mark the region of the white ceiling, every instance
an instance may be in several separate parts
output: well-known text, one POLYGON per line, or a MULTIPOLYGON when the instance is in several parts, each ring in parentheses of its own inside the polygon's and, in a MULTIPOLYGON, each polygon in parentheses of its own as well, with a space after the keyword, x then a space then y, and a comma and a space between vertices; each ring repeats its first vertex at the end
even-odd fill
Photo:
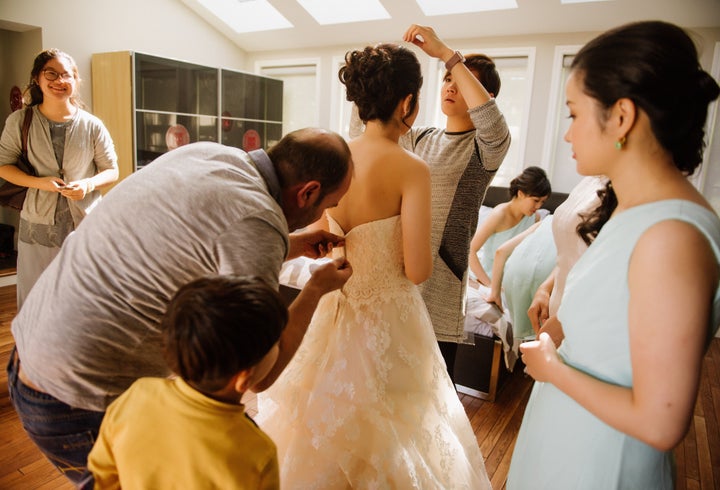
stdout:
MULTIPOLYGON (((517 0, 518 9, 426 17, 415 0, 380 0, 392 19, 330 25, 319 25, 296 0, 268 0, 271 4, 293 24, 293 28, 243 34, 236 34, 195 0, 178 0, 185 4, 244 50, 248 52, 343 45, 360 45, 399 40, 408 26, 413 23, 432 26, 443 39, 458 39, 568 32, 600 31, 631 21, 653 19, 670 21, 685 27, 720 27, 720 0, 613 0, 564 5, 558 0, 517 0)), ((356 2, 364 0, 336 0, 356 2)))

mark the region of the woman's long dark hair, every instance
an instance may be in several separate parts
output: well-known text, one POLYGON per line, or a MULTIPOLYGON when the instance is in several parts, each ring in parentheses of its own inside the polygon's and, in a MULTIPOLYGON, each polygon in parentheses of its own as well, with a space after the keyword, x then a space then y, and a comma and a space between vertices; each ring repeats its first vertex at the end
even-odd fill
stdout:
MULTIPOLYGON (((684 30, 672 24, 659 21, 646 21, 624 25, 604 33, 587 43, 574 58, 571 69, 579 75, 585 93, 598 101, 601 107, 608 110, 621 98, 628 98, 648 116, 653 133, 661 146, 670 153, 676 168, 690 176, 702 162, 704 144, 704 128, 709 103, 716 99, 720 90, 717 83, 699 64, 697 50, 693 41, 684 30)), ((578 227, 578 232, 586 242, 592 241, 617 206, 618 201, 609 182, 605 189, 599 192, 602 203, 594 212, 589 213, 578 227)))

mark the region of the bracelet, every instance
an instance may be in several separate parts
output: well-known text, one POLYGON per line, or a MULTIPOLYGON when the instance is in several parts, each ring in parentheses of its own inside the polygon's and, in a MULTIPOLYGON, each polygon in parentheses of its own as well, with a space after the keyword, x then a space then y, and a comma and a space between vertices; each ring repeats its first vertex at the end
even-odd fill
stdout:
POLYGON ((447 71, 451 71, 452 69, 457 63, 464 62, 465 60, 464 56, 458 51, 456 50, 451 58, 448 59, 445 63, 445 67, 447 71))
POLYGON ((95 190, 95 186, 91 179, 86 179, 86 194, 88 194, 94 191, 95 190))

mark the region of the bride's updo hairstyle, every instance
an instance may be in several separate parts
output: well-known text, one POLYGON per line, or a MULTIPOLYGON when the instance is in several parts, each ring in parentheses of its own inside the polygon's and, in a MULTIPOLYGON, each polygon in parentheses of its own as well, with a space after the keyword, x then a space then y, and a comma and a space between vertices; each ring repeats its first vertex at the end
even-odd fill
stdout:
MULTIPOLYGON (((619 98, 628 98, 648 116, 653 133, 661 146, 672 156, 675 166, 687 175, 691 175, 702 161, 704 142, 704 129, 709 103, 716 99, 720 90, 716 81, 700 66, 696 47, 689 35, 682 29, 672 24, 659 21, 645 21, 627 24, 603 33, 586 44, 574 58, 571 69, 582 83, 584 93, 595 99, 606 114, 619 98)), ((588 243, 592 241, 618 204, 610 182, 606 188, 598 192, 603 203, 578 226, 578 233, 588 243)))
POLYGON ((414 110, 418 102, 418 97, 422 82, 420 65, 413 51, 398 45, 385 43, 367 47, 362 50, 349 51, 345 56, 345 65, 338 71, 339 80, 346 86, 346 98, 357 106, 360 119, 364 122, 376 120, 386 123, 390 120, 399 102, 409 95, 413 95, 410 110, 403 118, 403 122, 414 110))

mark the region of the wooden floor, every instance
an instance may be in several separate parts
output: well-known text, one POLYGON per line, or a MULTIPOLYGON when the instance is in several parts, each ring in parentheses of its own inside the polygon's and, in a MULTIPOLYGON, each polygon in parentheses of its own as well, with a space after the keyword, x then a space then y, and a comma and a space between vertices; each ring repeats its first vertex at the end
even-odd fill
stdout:
MULTIPOLYGON (((15 286, 0 287, 0 415, 0 489, 8 490, 57 489, 70 489, 74 488, 42 455, 25 434, 11 405, 8 397, 5 367, 13 344, 9 323, 15 314, 15 286)), ((678 470, 677 490, 720 490, 720 338, 715 338, 705 359, 702 380, 692 425, 684 441, 675 451, 678 470)), ((531 380, 524 376, 519 368, 503 379, 495 403, 487 402, 462 394, 461 399, 468 415, 486 461, 487 470, 495 489, 504 489, 516 436, 531 388, 531 380)), ((256 413, 256 404, 253 396, 246 401, 250 415, 256 413)))

